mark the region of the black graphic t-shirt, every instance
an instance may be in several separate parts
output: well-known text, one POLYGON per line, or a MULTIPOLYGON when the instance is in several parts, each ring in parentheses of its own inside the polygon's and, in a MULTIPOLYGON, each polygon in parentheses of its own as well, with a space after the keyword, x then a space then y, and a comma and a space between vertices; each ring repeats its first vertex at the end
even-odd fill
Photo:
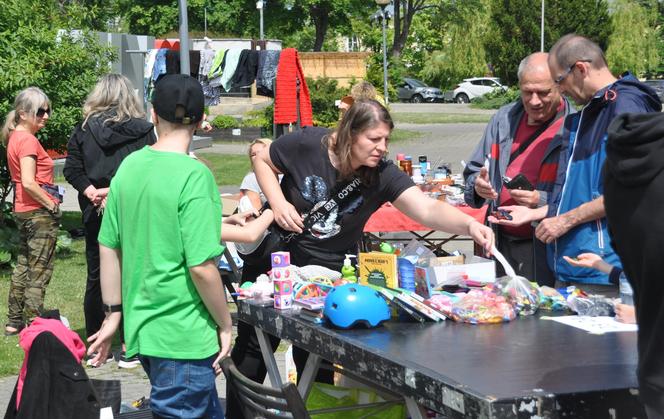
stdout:
MULTIPOLYGON (((384 161, 376 168, 378 172, 377 181, 372 187, 359 186, 359 192, 343 200, 338 208, 333 208, 326 217, 318 221, 303 233, 292 240, 289 247, 291 258, 296 265, 302 265, 314 263, 336 269, 341 267, 344 254, 350 250, 355 250, 365 224, 370 217, 383 203, 396 200, 403 191, 415 185, 411 179, 390 161, 384 161)), ((316 127, 306 127, 301 130, 281 137, 270 146, 270 157, 275 166, 284 174, 281 187, 287 201, 294 206, 304 217, 316 206, 328 201, 331 192, 335 192, 347 185, 347 181, 337 183, 339 173, 331 164, 327 149, 322 143, 322 138, 331 132, 327 129, 316 127)))

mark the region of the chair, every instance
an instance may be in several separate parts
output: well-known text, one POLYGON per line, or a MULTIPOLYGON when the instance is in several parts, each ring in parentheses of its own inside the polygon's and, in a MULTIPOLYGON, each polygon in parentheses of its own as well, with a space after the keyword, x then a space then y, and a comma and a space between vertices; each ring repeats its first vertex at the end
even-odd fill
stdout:
POLYGON ((223 372, 232 391, 239 400, 245 417, 273 419, 289 418, 296 419, 310 419, 309 414, 296 386, 292 383, 285 384, 279 389, 257 383, 240 373, 230 357, 226 357, 221 362, 223 372))
POLYGON ((242 275, 241 270, 236 264, 227 246, 223 254, 227 261, 231 269, 230 271, 224 269, 218 268, 222 282, 222 283, 230 294, 234 302, 237 303, 237 292, 233 284, 234 283, 241 284, 241 279, 242 275))

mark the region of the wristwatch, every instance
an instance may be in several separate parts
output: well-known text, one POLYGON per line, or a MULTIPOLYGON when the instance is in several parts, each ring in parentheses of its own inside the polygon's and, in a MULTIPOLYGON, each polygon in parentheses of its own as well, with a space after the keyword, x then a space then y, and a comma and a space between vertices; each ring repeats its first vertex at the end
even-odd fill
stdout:
POLYGON ((122 304, 111 305, 103 304, 102 305, 102 309, 104 313, 108 315, 114 312, 121 312, 122 310, 122 304))

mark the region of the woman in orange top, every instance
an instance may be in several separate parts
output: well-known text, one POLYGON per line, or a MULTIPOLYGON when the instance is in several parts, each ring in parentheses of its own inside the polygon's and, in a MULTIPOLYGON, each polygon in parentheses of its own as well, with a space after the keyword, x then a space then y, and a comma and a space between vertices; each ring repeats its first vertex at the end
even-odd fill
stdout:
POLYGON ((20 91, 15 100, 14 109, 7 116, 0 136, 7 149, 7 158, 11 179, 14 185, 14 218, 18 226, 20 243, 18 258, 12 275, 8 299, 8 322, 5 328, 5 335, 15 335, 42 311, 46 287, 51 279, 60 215, 59 205, 61 198, 58 193, 58 188, 54 186, 53 162, 35 136, 38 131, 45 126, 51 114, 50 101, 40 88, 30 87, 20 91))

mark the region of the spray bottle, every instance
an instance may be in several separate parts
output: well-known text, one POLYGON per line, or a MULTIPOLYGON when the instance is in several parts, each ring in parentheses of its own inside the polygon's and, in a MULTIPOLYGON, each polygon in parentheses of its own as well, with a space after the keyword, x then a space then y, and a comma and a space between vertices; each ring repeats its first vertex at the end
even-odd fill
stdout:
POLYGON ((356 255, 346 254, 342 269, 341 268, 342 279, 351 282, 357 282, 357 278, 355 274, 356 270, 354 266, 353 266, 351 262, 351 258, 356 258, 356 255))

